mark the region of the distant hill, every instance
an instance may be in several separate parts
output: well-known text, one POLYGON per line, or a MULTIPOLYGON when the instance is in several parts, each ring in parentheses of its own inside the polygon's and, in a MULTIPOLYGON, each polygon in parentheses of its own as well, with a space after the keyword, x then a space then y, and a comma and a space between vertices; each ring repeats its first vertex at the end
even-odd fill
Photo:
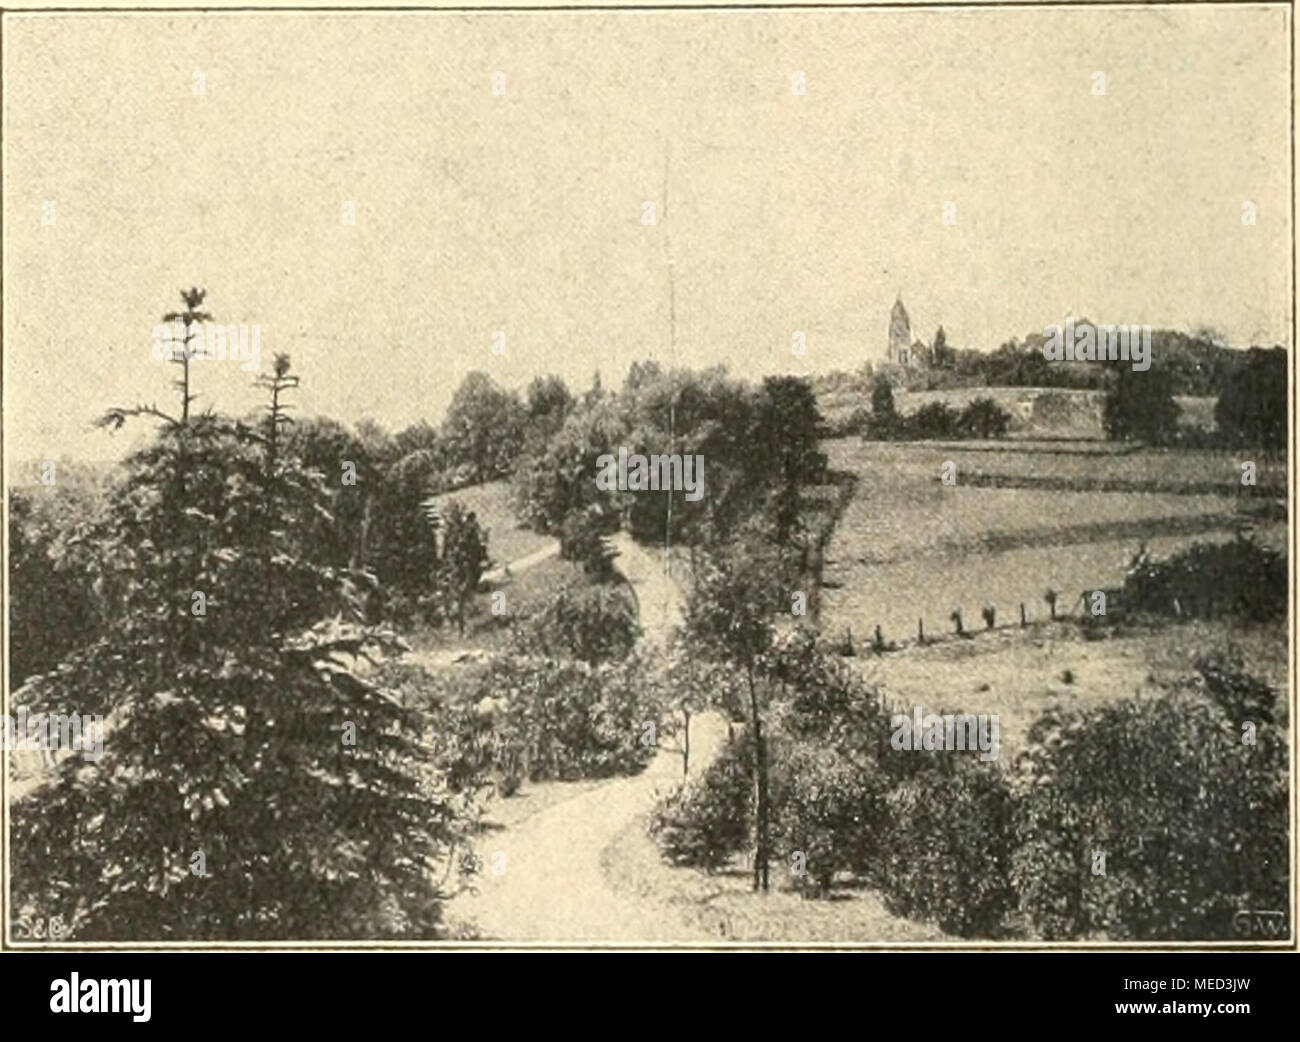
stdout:
MULTIPOLYGON (((952 364, 939 368, 864 365, 858 372, 822 374, 812 377, 813 389, 820 399, 832 399, 848 390, 867 394, 876 375, 886 375, 897 390, 930 391, 985 387, 1053 388, 1079 390, 1103 390, 1109 365, 1093 362, 1049 362, 1042 356, 1044 338, 1041 332, 1033 332, 1022 340, 1013 338, 991 352, 962 349, 952 350, 952 364)), ((1228 347, 1197 336, 1171 330, 1152 330, 1152 365, 1169 373, 1175 394, 1194 398, 1217 397, 1231 374, 1246 362, 1247 350, 1228 347)))

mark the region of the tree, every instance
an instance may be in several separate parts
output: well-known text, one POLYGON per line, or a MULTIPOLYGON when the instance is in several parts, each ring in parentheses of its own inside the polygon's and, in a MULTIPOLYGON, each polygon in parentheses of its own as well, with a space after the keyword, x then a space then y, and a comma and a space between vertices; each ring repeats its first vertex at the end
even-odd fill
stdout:
POLYGON ((429 449, 417 449, 388 464, 379 480, 367 550, 367 564, 371 566, 382 586, 397 594, 406 607, 428 597, 435 587, 435 572, 438 566, 437 543, 424 504, 430 495, 440 490, 443 475, 437 455, 429 449))
POLYGON ((425 748, 422 719, 353 671, 349 663, 393 646, 391 633, 363 625, 348 576, 316 559, 310 518, 328 508, 322 477, 286 449, 284 395, 294 386, 287 359, 280 356, 268 381, 269 411, 257 427, 183 407, 193 390, 181 380, 182 409, 172 418, 152 407, 110 408, 102 423, 116 428, 135 415, 163 419, 154 443, 132 456, 109 516, 85 536, 96 552, 97 580, 112 604, 104 634, 23 689, 21 702, 41 711, 101 713, 110 732, 99 760, 66 757, 39 797, 14 807, 12 854, 14 900, 19 909, 60 909, 78 940, 295 939, 327 937, 428 936, 436 932, 444 893, 437 877, 465 840, 464 824, 425 748))
POLYGON ((1226 443, 1233 446, 1275 450, 1285 448, 1287 441, 1287 364, 1285 351, 1281 348, 1265 349, 1253 348, 1246 353, 1245 359, 1233 368, 1224 379, 1215 409, 1215 422, 1221 436, 1226 443))
POLYGON ((528 388, 526 404, 527 424, 526 438, 529 446, 542 445, 559 431, 575 404, 575 399, 561 378, 553 375, 535 377, 528 388))
POLYGON ((825 475, 826 456, 818 450, 818 431, 823 421, 818 411, 812 387, 806 379, 794 377, 766 377, 759 393, 753 421, 751 448, 754 463, 775 487, 774 505, 775 539, 778 545, 785 545, 799 523, 801 484, 818 484, 825 475))
POLYGON ((878 376, 873 383, 872 388, 871 402, 872 414, 878 421, 892 420, 896 414, 892 386, 888 379, 882 376, 878 376))
POLYGON ((541 610, 531 617, 521 635, 523 649, 553 656, 559 651, 592 665, 604 661, 625 658, 632 650, 640 634, 635 607, 624 590, 606 586, 583 586, 564 584, 546 603, 541 610))
POLYGON ((463 470, 465 480, 458 485, 491 480, 509 474, 522 448, 525 429, 525 411, 516 393, 503 390, 486 374, 476 371, 468 373, 455 393, 448 408, 442 430, 449 466, 463 470))
POLYGON ((924 405, 909 416, 906 422, 907 436, 916 439, 945 439, 954 437, 958 432, 958 414, 944 402, 934 401, 924 405))
POLYGON ((616 554, 605 535, 607 526, 597 509, 589 508, 583 511, 569 514, 561 525, 560 536, 560 556, 579 565, 587 576, 595 582, 604 583, 615 577, 613 564, 616 554))
POLYGON ((1215 702, 1226 684, 1260 688, 1254 677, 1222 674, 1205 676, 1205 686, 1174 688, 1155 697, 1131 698, 1088 709, 1049 708, 1030 729, 1025 749, 1017 761, 1017 789, 1023 794, 1015 817, 1020 840, 1012 873, 1023 911, 1045 940, 1106 937, 1118 940, 1210 940, 1231 937, 1233 917, 1239 910, 1284 908, 1288 889, 1288 758, 1285 728, 1260 727, 1256 741, 1242 742, 1241 720, 1229 717, 1215 702), (1097 858, 1104 851, 1104 873, 1097 873, 1097 858))
POLYGON ((754 870, 754 889, 768 890, 769 824, 767 758, 759 686, 763 657, 771 647, 773 635, 772 615, 781 600, 782 592, 775 588, 774 577, 777 573, 769 554, 752 540, 738 545, 699 577, 689 597, 683 636, 706 656, 728 662, 744 671, 749 703, 749 728, 755 750, 757 851, 754 870))
POLYGON ((1172 384, 1167 369, 1154 367, 1146 371, 1139 372, 1120 364, 1112 372, 1112 384, 1106 396, 1103 408, 1103 424, 1108 437, 1113 440, 1139 440, 1152 445, 1168 444, 1176 435, 1180 409, 1173 396, 1172 384))
POLYGON ((950 368, 953 363, 953 352, 947 346, 946 332, 941 324, 935 335, 932 348, 932 366, 939 368, 950 368))
POLYGON ((367 556, 367 536, 373 511, 372 503, 379 490, 383 472, 360 437, 339 422, 325 417, 309 417, 298 421, 287 432, 286 449, 302 461, 303 466, 319 473, 329 498, 328 512, 316 518, 316 544, 321 559, 337 567, 362 568, 367 556))
POLYGON ((628 418, 614 399, 603 398, 593 402, 584 402, 573 409, 558 432, 518 461, 513 480, 515 510, 521 521, 539 532, 558 533, 569 516, 595 506, 602 515, 616 516, 618 508, 612 494, 602 492, 596 488, 597 462, 601 455, 617 452, 618 446, 627 442, 628 418))
POLYGON ((182 338, 179 347, 173 341, 169 361, 182 367, 182 376, 175 385, 180 392, 180 423, 188 421, 190 406, 197 395, 191 394, 189 364, 192 357, 190 342, 198 333, 195 327, 202 323, 211 321, 213 316, 199 309, 206 295, 206 290, 196 287, 181 291, 181 296, 186 306, 184 312, 169 312, 162 317, 164 322, 181 324, 182 338))
POLYGON ((902 425, 902 419, 897 415, 891 382, 883 375, 878 375, 873 382, 871 396, 872 412, 863 432, 864 439, 877 440, 888 440, 896 436, 902 425))
POLYGON ((960 412, 956 420, 956 430, 962 437, 984 439, 998 438, 1005 435, 1011 419, 1010 414, 999 406, 992 398, 981 397, 974 400, 960 412))
POLYGON ((487 547, 487 533, 478 523, 474 511, 466 512, 456 500, 451 500, 442 511, 443 550, 437 573, 437 586, 444 604, 444 614, 455 618, 459 633, 463 635, 465 622, 465 608, 489 563, 487 547))

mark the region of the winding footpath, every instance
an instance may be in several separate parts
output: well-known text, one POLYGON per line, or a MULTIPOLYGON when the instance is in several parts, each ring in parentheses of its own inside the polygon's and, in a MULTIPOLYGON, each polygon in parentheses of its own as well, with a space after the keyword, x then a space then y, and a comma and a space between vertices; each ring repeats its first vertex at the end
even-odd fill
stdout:
MULTIPOLYGON (((647 944, 710 938, 686 925, 675 911, 652 900, 615 892, 601 869, 601 854, 621 832, 647 812, 681 777, 680 754, 664 748, 640 776, 617 778, 553 804, 500 833, 485 836, 478 849, 483 865, 475 893, 464 893, 448 904, 448 918, 473 922, 485 938, 525 942, 598 942, 647 944)), ((619 554, 616 563, 638 597, 643 645, 663 648, 681 616, 682 596, 679 587, 663 570, 662 556, 644 549, 622 534, 610 540, 619 554)), ((726 740, 726 724, 719 715, 696 716, 691 725, 692 775, 708 765, 726 740)))

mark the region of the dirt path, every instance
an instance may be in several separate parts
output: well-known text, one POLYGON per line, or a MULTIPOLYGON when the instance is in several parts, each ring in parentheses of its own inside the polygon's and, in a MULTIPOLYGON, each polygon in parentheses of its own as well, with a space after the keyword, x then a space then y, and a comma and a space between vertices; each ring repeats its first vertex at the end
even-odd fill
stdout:
POLYGON ((622 531, 610 538, 610 544, 619 554, 613 563, 628 581, 637 598, 643 643, 663 648, 670 641, 674 628, 681 622, 684 603, 680 587, 665 571, 662 551, 647 550, 622 531))
MULTIPOLYGON (((602 871, 601 855, 625 827, 633 823, 679 780, 682 765, 678 752, 663 749, 644 773, 635 777, 615 779, 541 811, 504 832, 484 838, 478 849, 484 867, 475 894, 463 894, 448 905, 448 918, 475 922, 484 938, 523 941, 645 943, 713 939, 701 929, 692 929, 683 923, 677 910, 653 900, 615 892, 602 871)), ((692 721, 692 773, 712 759, 726 737, 726 724, 718 716, 704 716, 692 721)))
POLYGON ((499 567, 489 570, 483 574, 480 581, 490 583, 496 583, 511 575, 524 571, 558 555, 560 548, 558 540, 553 540, 551 544, 531 553, 515 559, 499 567))
MULTIPOLYGON (((613 780, 544 809, 503 832, 485 838, 477 847, 484 867, 474 894, 461 895, 448 906, 448 917, 475 922, 485 937, 524 941, 565 941, 646 942, 709 939, 709 935, 685 925, 676 911, 654 900, 615 892, 602 870, 602 854, 623 830, 636 822, 681 779, 680 753, 663 748, 642 775, 613 780)), ((633 588, 638 601, 643 646, 665 647, 682 615, 682 594, 676 583, 664 572, 662 556, 643 548, 622 532, 610 540, 618 555, 615 564, 633 588)), ((720 715, 698 715, 691 724, 692 775, 709 764, 726 738, 726 723, 720 715)))

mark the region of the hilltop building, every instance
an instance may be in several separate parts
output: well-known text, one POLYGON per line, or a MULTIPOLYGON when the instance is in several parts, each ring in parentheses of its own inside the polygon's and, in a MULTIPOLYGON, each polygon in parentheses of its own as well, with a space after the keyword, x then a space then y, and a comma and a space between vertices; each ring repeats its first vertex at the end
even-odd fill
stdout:
POLYGON ((891 311, 886 362, 913 368, 928 368, 932 365, 931 348, 920 339, 913 340, 910 325, 910 320, 900 294, 891 311))

